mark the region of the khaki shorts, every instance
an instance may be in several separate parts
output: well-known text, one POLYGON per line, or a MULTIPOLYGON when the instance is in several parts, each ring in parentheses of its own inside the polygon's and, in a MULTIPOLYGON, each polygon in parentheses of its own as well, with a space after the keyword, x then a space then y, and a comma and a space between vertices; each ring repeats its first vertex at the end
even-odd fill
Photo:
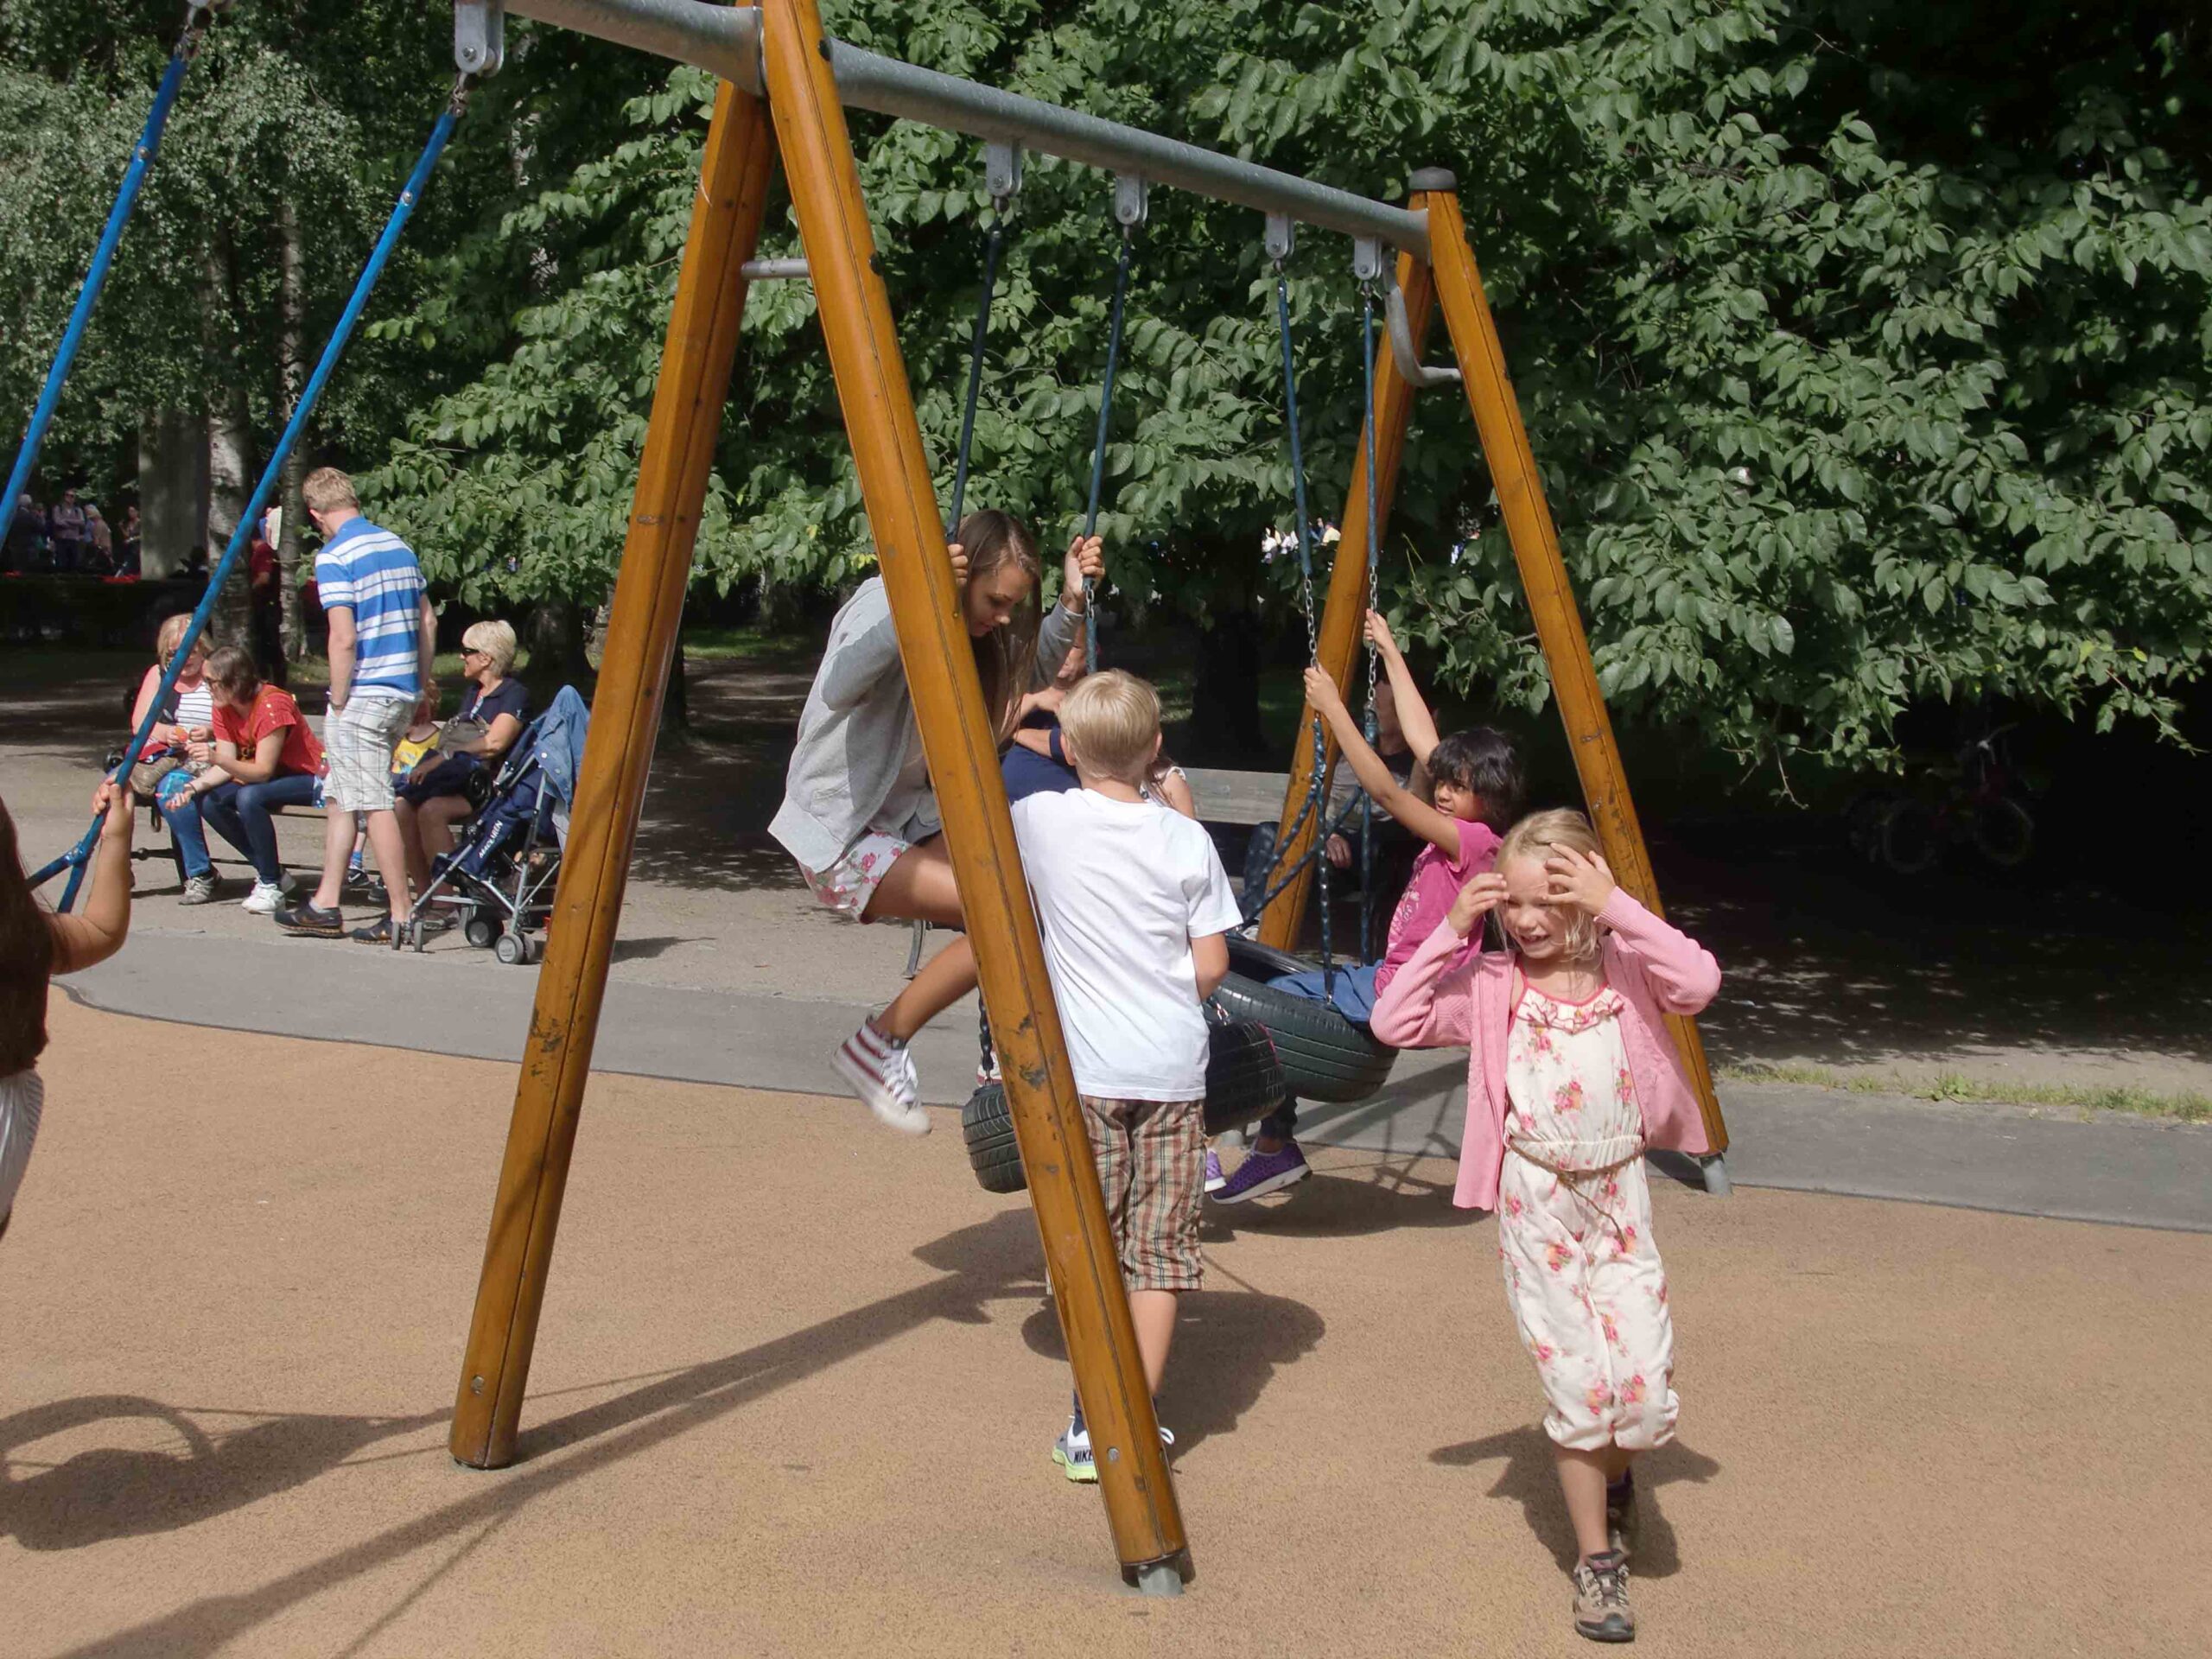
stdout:
POLYGON ((1204 1176, 1205 1141, 1202 1101, 1166 1103, 1083 1096, 1085 1121, 1127 1289, 1179 1292, 1198 1289, 1203 1280, 1198 1234, 1204 1176))

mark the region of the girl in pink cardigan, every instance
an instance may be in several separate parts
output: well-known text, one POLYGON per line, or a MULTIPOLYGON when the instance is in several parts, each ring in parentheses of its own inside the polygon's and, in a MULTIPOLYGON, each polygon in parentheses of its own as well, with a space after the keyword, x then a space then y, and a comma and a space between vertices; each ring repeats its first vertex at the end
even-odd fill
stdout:
POLYGON ((1578 1545, 1573 1615, 1579 1633, 1601 1642, 1633 1639, 1625 1566, 1636 1525, 1630 1458, 1672 1438, 1677 1414, 1667 1285, 1655 1243, 1643 1154, 1648 1147, 1710 1151, 1696 1098, 1664 1028, 1664 1014, 1695 1014, 1716 995, 1721 977, 1713 957, 1617 887, 1580 813, 1551 810, 1521 820, 1500 844, 1494 873, 1477 875, 1376 1002, 1371 1028, 1381 1041, 1403 1047, 1465 1044, 1471 1049, 1465 1124, 1454 1203, 1496 1211, 1508 1297, 1548 1398, 1545 1424, 1578 1545), (1508 948, 1459 961, 1465 941, 1495 911, 1508 948))

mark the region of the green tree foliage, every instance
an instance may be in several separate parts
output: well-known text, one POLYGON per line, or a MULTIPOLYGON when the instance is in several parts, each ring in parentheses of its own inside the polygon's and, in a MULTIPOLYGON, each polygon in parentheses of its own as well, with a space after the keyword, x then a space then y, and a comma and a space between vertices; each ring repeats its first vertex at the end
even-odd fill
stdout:
MULTIPOLYGON (((335 319, 453 82, 448 15, 405 0, 255 0, 229 7, 206 35, 66 392, 44 468, 51 478, 116 464, 143 416, 161 409, 205 410, 212 387, 244 382, 264 454, 278 427, 278 205, 289 200, 302 228, 310 361, 335 319), (211 255, 226 279, 211 293, 211 255)), ((174 0, 0 0, 0 412, 19 431, 44 375, 184 13, 174 0)), ((507 74, 477 92, 470 115, 381 284, 378 312, 435 306, 452 251, 491 213, 615 142, 620 130, 608 111, 652 72, 638 59, 551 33, 507 74)), ((472 378, 507 334, 497 312, 470 353, 433 350, 411 336, 355 342, 325 399, 312 446, 337 456, 380 454, 416 403, 472 378)))
MULTIPOLYGON (((2206 206, 2208 20, 2180 0, 2082 10, 2040 0, 2005 10, 1939 0, 1363 0, 1359 3, 837 0, 824 10, 834 31, 876 49, 1388 197, 1421 165, 1452 167, 1609 694, 1617 706, 1777 768, 1891 760, 1897 715, 1914 703, 1996 700, 2165 727, 2204 662, 2212 572, 2212 220, 2206 206)), ((344 428, 385 512, 474 602, 601 598, 614 567, 690 199, 709 89, 700 79, 518 24, 516 65, 483 96, 442 223, 429 226, 365 355, 384 394, 344 428)), ((1259 563, 1258 534, 1290 519, 1270 287, 1255 214, 1162 191, 1141 241, 1108 488, 1120 606, 1133 614, 1287 618, 1285 566, 1259 563)), ((971 500, 1011 506, 1062 534, 1081 510, 1116 243, 1102 176, 1033 156, 995 308, 971 500)), ((805 285, 756 287, 699 548, 699 581, 782 594, 849 585, 872 556, 805 285)), ((1421 398, 1386 561, 1385 593, 1454 689, 1535 709, 1548 693, 1463 404, 1441 390, 1421 398)), ((855 134, 925 438, 947 487, 988 207, 974 143, 858 115, 855 134)), ((1313 505, 1337 514, 1358 424, 1357 302, 1343 243, 1309 233, 1290 264, 1313 505)), ((443 52, 392 28, 379 72, 424 79, 443 52)), ((16 102, 59 171, 77 143, 32 102, 16 102)), ((797 251, 787 208, 772 205, 765 253, 797 251)))

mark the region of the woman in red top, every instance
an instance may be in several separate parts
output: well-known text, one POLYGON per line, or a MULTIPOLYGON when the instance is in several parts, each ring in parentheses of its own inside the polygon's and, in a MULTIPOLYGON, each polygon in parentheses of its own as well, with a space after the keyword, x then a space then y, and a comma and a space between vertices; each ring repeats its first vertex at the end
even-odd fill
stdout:
POLYGON ((245 855, 256 870, 256 885, 241 906, 251 913, 273 914, 283 899, 289 882, 278 855, 270 810, 277 806, 319 804, 324 766, 323 749, 289 691, 263 684, 251 652, 235 645, 220 648, 207 661, 207 677, 214 697, 213 720, 215 749, 213 763, 191 784, 205 821, 245 855))

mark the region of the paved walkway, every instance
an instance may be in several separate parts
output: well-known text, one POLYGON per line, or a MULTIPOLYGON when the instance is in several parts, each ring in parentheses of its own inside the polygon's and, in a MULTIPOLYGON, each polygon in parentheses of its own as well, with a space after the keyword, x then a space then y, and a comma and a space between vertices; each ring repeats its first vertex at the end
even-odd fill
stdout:
MULTIPOLYGON (((1727 1166, 1736 1185, 1916 1201, 2152 1227, 2212 1232, 2212 1128, 2104 1114, 1941 1103, 1788 1084, 1724 1084, 1721 1098, 1733 1141, 1727 1166)), ((537 981, 534 970, 498 969, 485 953, 447 949, 420 957, 318 941, 214 935, 154 927, 143 906, 127 950, 68 984, 92 1007, 185 1022, 501 1060, 518 1060, 537 981)), ((860 1003, 611 980, 594 1060, 600 1070, 632 1075, 820 1094, 837 1093, 826 1056, 866 1011, 860 1003)), ((1465 1058, 1441 1052, 1405 1055, 1385 1091, 1354 1108, 1306 1108, 1300 1136, 1313 1143, 1425 1157, 1457 1154, 1465 1058)), ((972 1088, 976 1049, 973 1000, 940 1019, 915 1045, 926 1095, 937 1105, 957 1105, 972 1088)))

